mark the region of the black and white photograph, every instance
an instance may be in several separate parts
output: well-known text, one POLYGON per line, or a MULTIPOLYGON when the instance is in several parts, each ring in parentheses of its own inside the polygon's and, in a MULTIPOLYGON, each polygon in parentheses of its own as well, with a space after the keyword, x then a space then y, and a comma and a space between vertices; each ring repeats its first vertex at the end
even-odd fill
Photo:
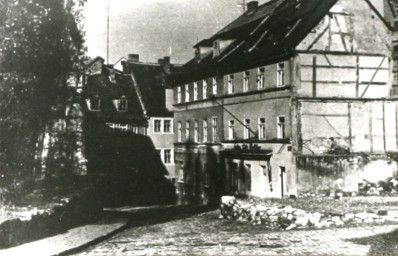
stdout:
POLYGON ((398 0, 0 0, 0 256, 246 255, 334 255, 353 256, 398 255, 398 0))

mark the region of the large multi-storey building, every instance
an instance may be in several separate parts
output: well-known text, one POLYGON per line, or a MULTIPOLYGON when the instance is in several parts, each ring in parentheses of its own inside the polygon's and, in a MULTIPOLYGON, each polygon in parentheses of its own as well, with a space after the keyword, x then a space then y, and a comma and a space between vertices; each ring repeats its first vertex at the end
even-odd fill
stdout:
POLYGON ((181 203, 196 201, 204 203, 222 193, 239 194, 262 197, 281 197, 303 193, 334 192, 338 191, 355 192, 363 179, 371 180, 376 175, 380 179, 397 174, 397 112, 396 90, 393 86, 393 23, 395 15, 388 1, 380 0, 271 0, 260 6, 255 2, 250 2, 245 13, 210 38, 201 41, 195 45, 195 57, 183 66, 180 73, 170 76, 174 88, 175 126, 175 159, 177 166, 177 186, 181 203))

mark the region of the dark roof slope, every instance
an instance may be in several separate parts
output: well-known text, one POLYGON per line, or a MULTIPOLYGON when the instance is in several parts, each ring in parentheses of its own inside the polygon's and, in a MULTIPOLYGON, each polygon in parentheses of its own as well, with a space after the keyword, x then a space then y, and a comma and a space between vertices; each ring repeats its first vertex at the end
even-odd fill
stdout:
POLYGON ((186 75, 181 77, 179 82, 183 82, 192 79, 200 79, 202 76, 215 75, 216 71, 227 72, 233 72, 235 66, 240 66, 245 62, 255 66, 257 60, 263 61, 268 59, 275 62, 278 56, 286 56, 292 53, 294 49, 310 32, 328 12, 331 7, 338 1, 336 0, 274 0, 260 6, 253 12, 244 14, 210 38, 210 40, 221 39, 235 39, 233 43, 226 48, 220 55, 214 58, 211 54, 198 62, 194 58, 183 66, 183 71, 186 75), (194 72, 200 69, 202 72, 194 72))
POLYGON ((166 88, 163 83, 163 78, 165 77, 163 68, 158 64, 151 64, 141 63, 127 62, 130 71, 134 76, 138 90, 138 95, 141 99, 148 116, 159 116, 157 117, 165 116, 170 117, 174 115, 166 109, 166 99, 165 90, 166 88))

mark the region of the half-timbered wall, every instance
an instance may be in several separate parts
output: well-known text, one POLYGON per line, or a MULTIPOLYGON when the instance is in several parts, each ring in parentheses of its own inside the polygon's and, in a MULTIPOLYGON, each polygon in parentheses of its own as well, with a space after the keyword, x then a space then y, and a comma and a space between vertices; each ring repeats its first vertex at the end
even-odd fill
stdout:
POLYGON ((360 153, 374 153, 397 152, 397 135, 398 131, 397 118, 397 103, 392 101, 330 101, 304 101, 300 102, 300 124, 301 128, 300 133, 302 140, 304 155, 335 154, 360 153))
POLYGON ((325 51, 355 53, 373 53, 382 54, 390 57, 392 53, 392 42, 391 35, 392 33, 382 20, 372 8, 366 0, 339 0, 330 10, 329 12, 301 43, 297 46, 297 50, 306 52, 315 51, 325 51))
POLYGON ((389 57, 383 56, 376 56, 357 54, 348 55, 326 54, 299 54, 300 71, 300 76, 301 86, 297 90, 299 96, 310 97, 324 97, 355 98, 385 98, 389 97, 391 88, 391 62, 389 57))

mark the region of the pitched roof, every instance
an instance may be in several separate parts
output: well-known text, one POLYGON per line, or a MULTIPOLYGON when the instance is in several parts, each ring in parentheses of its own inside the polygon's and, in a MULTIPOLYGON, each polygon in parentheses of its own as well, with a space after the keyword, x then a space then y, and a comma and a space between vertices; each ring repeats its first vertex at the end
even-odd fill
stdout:
POLYGON ((200 60, 199 62, 193 59, 186 63, 183 67, 187 80, 196 74, 204 74, 215 73, 217 69, 223 71, 229 69, 233 69, 234 64, 240 65, 243 61, 250 62, 254 65, 256 60, 275 58, 279 56, 289 55, 294 49, 310 32, 328 12, 331 7, 338 1, 336 0, 273 0, 260 6, 254 12, 246 12, 210 38, 201 42, 206 43, 219 39, 234 39, 234 41, 216 57, 211 54, 200 60), (193 72, 199 68, 202 72, 193 72))
POLYGON ((170 117, 174 115, 169 111, 166 107, 166 95, 165 90, 166 88, 163 84, 162 80, 164 76, 164 71, 160 64, 141 63, 133 62, 127 62, 129 69, 130 74, 133 76, 136 85, 138 96, 143 105, 144 110, 148 116, 152 116, 159 117, 164 116, 170 117))

